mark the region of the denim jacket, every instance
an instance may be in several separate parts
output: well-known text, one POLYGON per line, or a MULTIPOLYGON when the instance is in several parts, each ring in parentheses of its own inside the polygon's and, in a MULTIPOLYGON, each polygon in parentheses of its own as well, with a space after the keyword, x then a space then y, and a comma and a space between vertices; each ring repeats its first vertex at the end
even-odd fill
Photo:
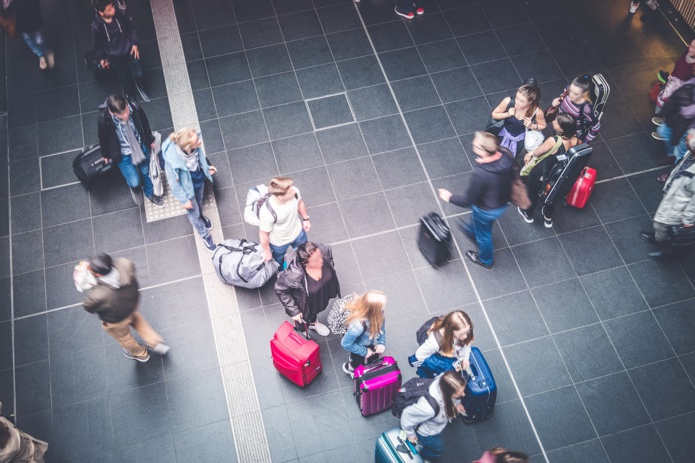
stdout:
MULTIPOLYGON (((186 204, 189 200, 193 200, 195 196, 194 188, 192 178, 183 158, 178 152, 175 143, 167 138, 162 147, 162 151, 165 163, 165 168, 168 181, 173 195, 182 204, 186 204)), ((212 177, 209 171, 209 167, 202 145, 197 150, 200 167, 208 180, 212 182, 212 177)), ((199 138, 201 133, 198 133, 199 138)))
POLYGON ((385 322, 375 340, 370 337, 369 322, 368 320, 361 321, 357 320, 350 323, 347 331, 343 337, 341 342, 341 346, 348 351, 361 356, 366 356, 367 352, 368 352, 366 346, 380 344, 385 346, 385 322))

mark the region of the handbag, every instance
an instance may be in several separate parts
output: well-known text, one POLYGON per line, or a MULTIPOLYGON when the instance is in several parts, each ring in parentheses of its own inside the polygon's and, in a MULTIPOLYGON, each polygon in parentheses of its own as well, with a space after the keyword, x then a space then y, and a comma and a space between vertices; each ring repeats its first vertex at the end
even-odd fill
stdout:
POLYGON ((685 84, 685 81, 671 75, 668 79, 666 83, 657 97, 657 104, 659 107, 663 107, 666 101, 681 87, 685 84))
POLYGON ((557 135, 557 141, 553 147, 546 153, 536 158, 532 158, 528 163, 524 165, 520 172, 520 176, 528 176, 536 165, 537 165, 550 155, 554 155, 558 150, 562 142, 562 138, 557 135))
MULTIPOLYGON (((484 131, 492 134, 498 136, 505 123, 505 119, 498 120, 490 116, 485 128, 484 131)), ((506 111, 508 111, 515 103, 515 94, 510 95, 510 101, 507 106, 506 111)))
MULTIPOLYGON (((555 120, 559 112, 560 104, 556 107, 552 105, 545 111, 545 119, 548 124, 555 120)), ((559 97, 561 101, 568 95, 568 89, 566 88, 559 97)))
POLYGON ((688 246, 695 245, 695 227, 685 227, 681 225, 673 225, 669 227, 670 235, 670 244, 677 246, 688 246))
MULTIPOLYGON (((527 152, 532 152, 542 144, 545 138, 542 131, 525 128, 524 146, 527 152)), ((532 122, 535 122, 535 117, 538 110, 537 107, 531 118, 532 122)))
POLYGON ((531 206, 531 201, 529 198, 527 185, 521 180, 519 172, 515 170, 514 173, 511 185, 510 198, 510 202, 515 205, 524 210, 528 210, 531 206))

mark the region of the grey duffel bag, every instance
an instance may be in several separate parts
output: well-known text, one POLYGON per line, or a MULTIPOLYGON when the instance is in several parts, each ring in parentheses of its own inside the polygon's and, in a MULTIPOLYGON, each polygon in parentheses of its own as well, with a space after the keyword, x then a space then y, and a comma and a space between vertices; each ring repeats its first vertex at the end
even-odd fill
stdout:
POLYGON ((250 242, 244 239, 228 239, 218 246, 212 257, 213 264, 216 272, 221 281, 230 285, 253 289, 261 287, 276 273, 279 266, 274 260, 264 263, 264 251, 258 243, 250 242))

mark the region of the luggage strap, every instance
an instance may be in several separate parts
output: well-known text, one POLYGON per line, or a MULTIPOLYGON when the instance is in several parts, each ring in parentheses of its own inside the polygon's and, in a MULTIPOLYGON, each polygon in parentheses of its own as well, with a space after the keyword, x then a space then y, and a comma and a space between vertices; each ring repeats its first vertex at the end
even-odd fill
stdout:
MULTIPOLYGON (((235 247, 227 245, 223 243, 219 245, 231 252, 241 252, 245 255, 253 253, 256 249, 257 244, 253 244, 253 246, 245 246, 244 243, 251 243, 242 238, 240 241, 240 247, 235 247)), ((243 261, 243 257, 239 261, 237 265, 236 271, 237 275, 244 283, 248 283, 248 280, 242 277, 240 273, 241 265, 243 261)), ((229 282, 224 276, 221 270, 219 273, 223 280, 228 284, 233 285, 233 283, 229 282)), ((259 271, 265 266, 265 261, 255 268, 255 271, 259 271)), ((225 256, 223 254, 220 258, 220 267, 222 266, 222 262, 225 256)))

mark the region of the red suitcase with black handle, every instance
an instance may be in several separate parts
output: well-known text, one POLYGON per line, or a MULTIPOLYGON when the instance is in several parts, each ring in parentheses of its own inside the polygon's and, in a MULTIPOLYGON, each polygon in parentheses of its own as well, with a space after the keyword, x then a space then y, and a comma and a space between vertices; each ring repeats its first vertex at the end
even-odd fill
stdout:
POLYGON ((299 332, 300 327, 295 328, 289 322, 284 322, 275 333, 270 343, 273 365, 281 374, 299 386, 304 387, 311 383, 322 370, 322 366, 319 345, 309 338, 306 325, 302 323, 304 335, 299 332))
POLYGON ((583 208, 587 203, 595 185, 597 173, 595 169, 586 166, 566 197, 566 201, 568 205, 579 208, 583 208))

